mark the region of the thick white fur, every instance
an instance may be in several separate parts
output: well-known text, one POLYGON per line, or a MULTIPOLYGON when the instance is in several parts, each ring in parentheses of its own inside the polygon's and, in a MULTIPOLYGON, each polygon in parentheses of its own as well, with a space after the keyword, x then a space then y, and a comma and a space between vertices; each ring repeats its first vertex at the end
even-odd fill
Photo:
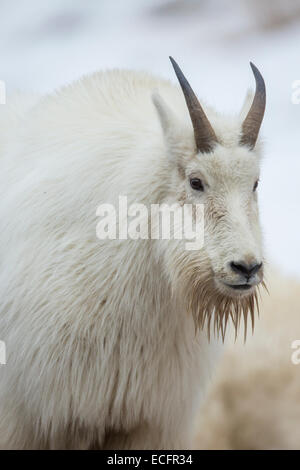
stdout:
MULTIPOLYGON (((8 363, 0 368, 0 447, 5 448, 180 448, 189 446, 196 411, 218 354, 218 341, 213 338, 209 344, 206 331, 195 332, 193 319, 173 293, 176 288, 176 264, 184 250, 179 241, 99 240, 96 236, 96 209, 101 202, 117 203, 119 194, 128 196, 129 202, 155 203, 183 198, 194 201, 196 196, 190 193, 178 170, 177 164, 186 171, 197 171, 201 157, 195 154, 192 128, 181 90, 176 86, 146 74, 126 71, 110 71, 89 76, 45 98, 18 97, 1 108, 0 123, 0 260, 0 339, 6 342, 8 363)), ((232 180, 235 191, 246 192, 246 180, 252 185, 258 171, 257 153, 238 147, 242 116, 225 119, 207 108, 207 113, 221 142, 213 156, 210 178, 219 178, 230 158, 236 171, 232 180)), ((213 244, 205 251, 188 255, 205 270, 208 262, 224 277, 224 256, 230 256, 238 249, 243 255, 250 245, 252 252, 260 250, 260 242, 245 226, 228 234, 229 223, 223 226, 213 244), (224 250, 218 250, 224 238, 224 250), (242 230, 249 235, 241 237, 242 230)), ((219 194, 219 206, 232 200, 237 221, 240 208, 231 193, 226 200, 219 194)), ((210 162, 205 154, 203 171, 209 172, 210 162)))

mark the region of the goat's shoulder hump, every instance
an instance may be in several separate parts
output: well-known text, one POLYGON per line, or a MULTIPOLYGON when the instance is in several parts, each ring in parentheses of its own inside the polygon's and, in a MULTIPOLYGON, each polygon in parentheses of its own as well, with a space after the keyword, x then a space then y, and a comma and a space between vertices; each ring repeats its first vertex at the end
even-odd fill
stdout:
POLYGON ((176 88, 169 81, 155 76, 147 72, 139 71, 116 69, 111 70, 96 72, 90 75, 84 76, 78 80, 60 89, 55 95, 61 97, 72 97, 75 95, 79 98, 89 99, 87 98, 95 99, 97 102, 102 101, 111 105, 115 105, 119 101, 133 101, 150 93, 157 89, 166 90, 176 88))

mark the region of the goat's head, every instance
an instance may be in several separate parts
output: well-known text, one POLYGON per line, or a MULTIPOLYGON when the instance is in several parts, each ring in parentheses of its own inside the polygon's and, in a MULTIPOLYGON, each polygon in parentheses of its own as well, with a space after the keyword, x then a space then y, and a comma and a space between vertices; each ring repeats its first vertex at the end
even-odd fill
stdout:
POLYGON ((209 325, 213 317, 218 330, 224 335, 228 317, 232 318, 237 329, 242 314, 246 322, 249 311, 253 322, 254 306, 257 301, 257 286, 263 282, 263 265, 262 244, 257 202, 257 192, 260 154, 257 139, 264 113, 266 96, 264 80, 256 67, 251 63, 256 82, 256 91, 254 95, 248 94, 240 115, 235 119, 221 117, 213 113, 210 121, 206 115, 192 89, 175 61, 170 58, 183 92, 192 125, 188 130, 158 94, 154 95, 153 100, 158 112, 166 141, 172 177, 174 199, 185 203, 196 204, 204 204, 205 222, 204 236, 205 240, 204 247, 198 252, 179 253, 175 252, 167 258, 172 260, 169 270, 184 296, 193 315, 197 326, 203 326, 208 319, 209 325))

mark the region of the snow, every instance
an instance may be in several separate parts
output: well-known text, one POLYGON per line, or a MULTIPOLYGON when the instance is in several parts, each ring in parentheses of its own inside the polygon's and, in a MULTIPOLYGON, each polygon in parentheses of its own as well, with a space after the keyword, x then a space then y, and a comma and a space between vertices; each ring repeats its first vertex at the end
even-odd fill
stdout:
POLYGON ((1 60, 0 80, 5 81, 8 92, 19 90, 46 92, 94 70, 105 68, 118 67, 149 70, 175 81, 174 73, 167 57, 173 55, 182 67, 200 97, 224 112, 237 112, 241 106, 247 89, 255 84, 249 65, 250 59, 259 67, 265 78, 267 89, 267 108, 262 132, 266 143, 259 193, 262 221, 269 264, 278 266, 285 274, 300 277, 299 240, 300 223, 298 203, 300 199, 300 159, 298 148, 300 121, 300 104, 292 104, 292 83, 300 78, 299 51, 300 28, 296 20, 279 28, 263 29, 263 10, 255 15, 246 0, 207 1, 183 0, 116 0, 112 1, 54 0, 50 2, 34 0, 19 2, 15 0, 1 0, 0 30, 1 34, 0 54, 1 60))

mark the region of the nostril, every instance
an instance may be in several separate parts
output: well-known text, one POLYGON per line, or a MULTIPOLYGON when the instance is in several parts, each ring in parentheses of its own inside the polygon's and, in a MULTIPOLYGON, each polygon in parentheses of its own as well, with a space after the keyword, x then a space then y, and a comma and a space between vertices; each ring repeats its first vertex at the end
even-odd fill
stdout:
POLYGON ((261 269, 262 265, 262 261, 261 263, 257 263, 252 266, 251 271, 251 275, 254 275, 261 269))
POLYGON ((231 269, 235 272, 239 274, 248 274, 248 270, 246 266, 247 265, 242 262, 231 262, 230 265, 231 269))
POLYGON ((262 263, 247 264, 242 261, 238 262, 231 262, 230 265, 231 269, 235 272, 239 274, 241 274, 249 278, 249 277, 254 275, 261 269, 262 265, 262 263))

